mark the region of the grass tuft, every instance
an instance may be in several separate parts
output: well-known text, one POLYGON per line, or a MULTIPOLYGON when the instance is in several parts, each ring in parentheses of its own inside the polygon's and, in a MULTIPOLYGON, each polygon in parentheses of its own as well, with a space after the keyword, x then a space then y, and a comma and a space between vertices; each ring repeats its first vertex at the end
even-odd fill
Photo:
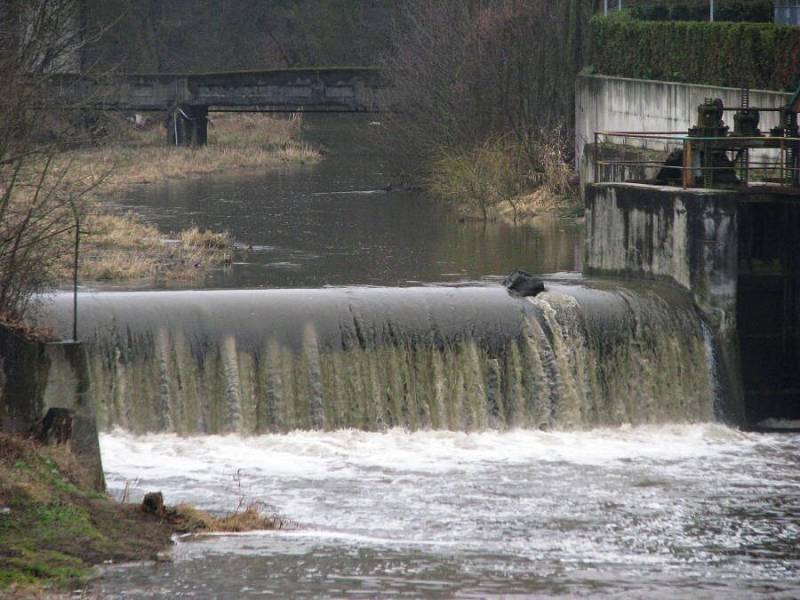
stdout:
MULTIPOLYGON (((105 213, 100 210, 89 215, 86 226, 87 234, 83 248, 80 274, 82 280, 105 281, 153 279, 158 280, 188 281, 204 276, 211 269, 223 267, 230 263, 233 251, 233 241, 228 233, 204 231, 196 227, 165 236, 154 226, 143 222, 138 216, 131 212, 120 215, 105 213)), ((63 266, 64 278, 68 276, 71 266, 67 258, 63 266)))

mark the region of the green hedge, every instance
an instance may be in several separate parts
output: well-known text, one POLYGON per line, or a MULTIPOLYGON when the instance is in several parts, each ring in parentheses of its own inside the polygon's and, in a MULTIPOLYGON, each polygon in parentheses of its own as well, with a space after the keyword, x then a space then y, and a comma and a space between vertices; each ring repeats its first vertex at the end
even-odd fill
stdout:
POLYGON ((623 15, 606 17, 597 16, 592 19, 592 64, 597 72, 608 75, 636 78, 665 80, 723 86, 794 91, 800 83, 800 27, 781 26, 770 24, 717 22, 660 22, 635 20, 623 15))
MULTIPOLYGON (((707 21, 709 17, 709 5, 707 1, 698 3, 694 0, 662 0, 658 2, 651 0, 645 0, 641 3, 625 2, 632 16, 638 19, 662 21, 707 21)), ((753 22, 772 22, 774 13, 774 0, 728 0, 724 2, 717 1, 715 16, 716 21, 753 22)))

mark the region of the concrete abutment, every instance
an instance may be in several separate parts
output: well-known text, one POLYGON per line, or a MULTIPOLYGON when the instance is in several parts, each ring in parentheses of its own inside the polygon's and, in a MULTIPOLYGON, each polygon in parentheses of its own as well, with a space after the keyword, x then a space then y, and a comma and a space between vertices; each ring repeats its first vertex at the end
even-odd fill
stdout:
POLYGON ((590 184, 586 189, 587 228, 585 270, 586 274, 660 280, 688 289, 715 333, 724 399, 719 415, 730 422, 749 427, 768 427, 774 419, 800 419, 800 366, 798 351, 800 339, 800 262, 797 258, 800 246, 792 234, 800 223, 800 207, 789 197, 772 193, 678 188, 627 183, 590 184))
POLYGON ((208 140, 208 106, 179 105, 170 112, 167 121, 167 143, 173 146, 190 146, 194 147, 206 145, 208 140))
POLYGON ((84 348, 79 342, 44 342, 29 339, 12 328, 0 325, 0 432, 18 434, 56 443, 67 443, 75 455, 92 477, 96 488, 103 491, 105 485, 101 460, 94 402, 90 390, 91 381, 84 348), (55 414, 61 430, 54 436, 47 430, 55 414))

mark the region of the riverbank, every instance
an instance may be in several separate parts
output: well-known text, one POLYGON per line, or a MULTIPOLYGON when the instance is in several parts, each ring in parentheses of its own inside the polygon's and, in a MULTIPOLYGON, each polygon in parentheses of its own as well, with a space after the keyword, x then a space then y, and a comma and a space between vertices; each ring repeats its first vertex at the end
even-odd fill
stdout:
POLYGON ((113 499, 95 489, 90 476, 65 446, 44 447, 11 435, 0 434, 0 578, 0 597, 15 598, 39 597, 53 593, 84 588, 93 575, 94 565, 138 561, 169 560, 168 551, 174 534, 219 531, 243 531, 273 529, 282 525, 277 518, 263 516, 255 504, 219 518, 186 506, 170 508, 149 505, 151 509, 113 499))
POLYGON ((102 195, 107 196, 124 189, 128 186, 223 172, 264 168, 269 169, 316 163, 321 159, 321 152, 301 140, 302 118, 298 115, 288 118, 277 118, 261 114, 222 114, 213 116, 209 123, 208 145, 196 148, 186 147, 177 148, 166 144, 166 132, 160 122, 149 120, 140 125, 120 120, 108 121, 107 128, 112 130, 100 146, 80 148, 68 152, 66 158, 72 162, 73 176, 78 179, 87 178, 102 178, 102 195))
POLYGON ((555 194, 545 189, 540 189, 518 197, 513 205, 508 202, 496 206, 496 218, 500 221, 512 225, 530 225, 535 219, 543 217, 573 220, 579 223, 584 215, 584 206, 577 195, 569 194, 563 195, 555 194))
POLYGON ((527 224, 535 217, 544 215, 576 218, 582 216, 582 206, 577 188, 577 177, 568 161, 566 141, 558 130, 543 133, 530 146, 505 138, 491 138, 471 149, 441 149, 433 160, 426 184, 432 193, 450 203, 463 219, 476 219, 486 221, 498 220, 513 225, 527 224))
MULTIPOLYGON (((80 277, 81 282, 162 281, 185 282, 204 277, 209 271, 226 267, 231 263, 234 241, 226 231, 201 231, 196 226, 165 234, 133 212, 120 213, 115 207, 115 198, 131 186, 206 175, 218 172, 254 171, 260 169, 274 169, 315 163, 320 160, 320 152, 299 139, 303 122, 299 117, 275 118, 264 115, 219 115, 210 122, 209 145, 199 148, 176 148, 165 145, 163 126, 151 121, 138 126, 120 119, 109 119, 104 126, 112 130, 100 146, 69 149, 61 159, 70 180, 94 187, 85 201, 80 277)), ((72 271, 72 257, 65 256, 61 270, 61 281, 68 281, 72 271)))
POLYGON ((584 207, 578 195, 560 195, 554 194, 544 189, 539 189, 535 191, 517 196, 513 202, 508 201, 496 204, 487 208, 485 216, 481 210, 475 207, 473 203, 456 199, 449 200, 453 208, 459 215, 460 219, 468 221, 483 221, 496 222, 512 227, 531 226, 541 219, 548 219, 565 220, 569 222, 582 223, 584 216, 584 207))

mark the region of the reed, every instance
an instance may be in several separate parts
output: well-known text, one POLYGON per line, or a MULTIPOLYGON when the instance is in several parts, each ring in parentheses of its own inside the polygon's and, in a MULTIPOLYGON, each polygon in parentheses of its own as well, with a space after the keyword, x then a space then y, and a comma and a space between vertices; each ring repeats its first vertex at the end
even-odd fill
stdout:
MULTIPOLYGON (((209 270, 230 264, 233 248, 232 238, 226 233, 204 231, 194 227, 166 236, 154 226, 143 222, 138 216, 131 212, 119 215, 106 213, 102 207, 98 211, 89 215, 86 221, 86 235, 83 247, 80 274, 82 280, 100 281, 143 280, 191 281, 206 275, 209 270)), ((63 276, 68 274, 69 261, 65 261, 63 276)))

